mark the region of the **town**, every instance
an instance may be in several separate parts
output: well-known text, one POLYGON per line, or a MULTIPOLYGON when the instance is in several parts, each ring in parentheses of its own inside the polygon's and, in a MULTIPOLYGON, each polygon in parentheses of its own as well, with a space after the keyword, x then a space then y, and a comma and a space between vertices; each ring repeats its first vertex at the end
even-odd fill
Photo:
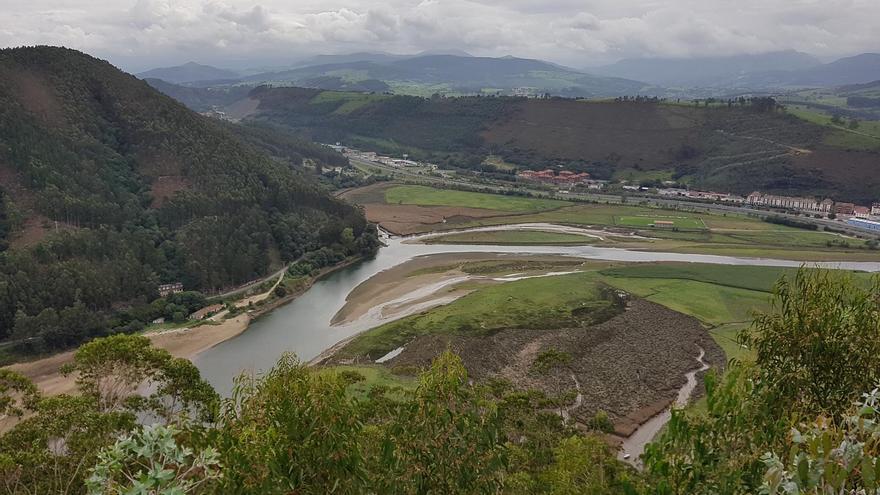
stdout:
MULTIPOLYGON (((875 202, 870 206, 859 205, 849 202, 837 202, 829 198, 797 197, 771 194, 755 191, 746 196, 723 192, 705 191, 687 188, 673 181, 663 181, 664 187, 657 188, 630 184, 626 181, 615 182, 593 179, 589 173, 548 169, 538 170, 519 170, 514 176, 516 183, 550 186, 556 188, 556 193, 566 195, 579 188, 591 192, 603 192, 612 193, 616 189, 621 191, 684 201, 720 203, 759 210, 774 209, 842 222, 852 227, 867 231, 880 232, 880 202, 875 202)), ((415 161, 405 155, 401 158, 385 156, 372 151, 362 151, 336 143, 328 146, 349 158, 382 165, 397 169, 404 169, 417 173, 438 175, 449 179, 449 174, 439 170, 438 164, 415 161)))

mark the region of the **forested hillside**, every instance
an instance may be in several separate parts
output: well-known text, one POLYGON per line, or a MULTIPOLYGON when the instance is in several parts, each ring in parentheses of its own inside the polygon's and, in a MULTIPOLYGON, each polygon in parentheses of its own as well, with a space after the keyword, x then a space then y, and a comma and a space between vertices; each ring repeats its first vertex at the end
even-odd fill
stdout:
POLYGON ((161 79, 146 78, 145 81, 150 85, 161 92, 183 103, 193 110, 200 112, 211 110, 216 107, 220 107, 231 104, 246 97, 253 88, 246 86, 228 86, 213 88, 192 87, 175 84, 161 79))
POLYGON ((36 47, 0 50, 0 247, 11 246, 0 257, 0 338, 28 339, 33 349, 63 347, 116 329, 129 330, 144 325, 137 308, 157 298, 157 284, 180 281, 189 290, 213 291, 249 281, 309 251, 333 246, 349 254, 374 248, 369 238, 344 248, 339 244, 344 230, 350 229, 357 239, 372 236, 360 211, 331 197, 291 161, 273 159, 246 142, 257 143, 259 133, 232 133, 226 124, 200 116, 108 63, 62 48, 36 47))
POLYGON ((769 192, 818 195, 866 203, 877 200, 880 177, 875 173, 880 163, 880 145, 853 140, 859 136, 845 129, 830 128, 799 118, 769 98, 690 102, 659 101, 653 98, 619 98, 614 101, 587 101, 568 99, 533 99, 506 97, 425 98, 355 93, 339 93, 309 89, 263 87, 249 95, 260 103, 248 119, 272 121, 326 142, 340 141, 355 147, 431 160, 445 165, 469 168, 485 168, 484 159, 491 154, 524 168, 538 169, 556 165, 589 172, 596 178, 609 179, 623 172, 680 180, 696 187, 747 194, 756 189, 769 192))

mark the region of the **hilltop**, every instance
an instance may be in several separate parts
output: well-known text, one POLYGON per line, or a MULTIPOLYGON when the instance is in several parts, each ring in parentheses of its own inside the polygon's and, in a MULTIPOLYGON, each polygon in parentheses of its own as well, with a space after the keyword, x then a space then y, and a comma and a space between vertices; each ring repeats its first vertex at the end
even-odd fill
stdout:
POLYGON ((805 53, 789 50, 776 52, 727 56, 684 58, 653 58, 625 59, 610 65, 589 69, 598 74, 639 80, 662 86, 684 88, 713 88, 715 93, 735 93, 738 88, 768 90, 785 88, 826 87, 863 83, 880 79, 880 54, 866 53, 822 63, 817 58, 805 53))
POLYGON ((189 62, 182 65, 170 67, 166 67, 153 69, 137 74, 137 77, 144 79, 160 79, 165 81, 179 84, 182 83, 189 83, 201 81, 209 81, 233 79, 237 79, 240 75, 236 72, 231 70, 217 68, 212 66, 204 65, 193 62, 189 62))
MULTIPOLYGON (((478 57, 460 53, 428 53, 411 56, 380 54, 359 54, 313 57, 293 69, 252 74, 229 82, 250 85, 296 86, 332 90, 370 91, 427 96, 435 93, 455 95, 466 94, 510 94, 515 91, 536 94, 549 93, 555 95, 589 97, 611 97, 625 94, 656 93, 660 90, 641 82, 621 78, 597 76, 541 60, 512 57, 478 57)), ((218 86, 218 83, 196 83, 195 86, 218 86)), ((171 80, 156 74, 143 74, 143 76, 171 80)))
POLYGON ((157 284, 181 281, 186 289, 211 291, 253 280, 313 249, 338 246, 344 229, 351 229, 356 238, 365 232, 366 224, 358 210, 333 198, 289 161, 274 160, 256 148, 274 144, 280 154, 309 153, 309 148, 281 142, 256 129, 235 134, 228 125, 199 115, 132 76, 103 61, 70 49, 47 47, 0 49, 0 206, 3 243, 11 248, 0 256, 0 337, 40 337, 33 343, 38 349, 63 347, 115 328, 131 330, 146 323, 136 309, 157 297, 157 284))
POLYGON ((707 57, 679 58, 645 58, 623 59, 613 64, 594 68, 597 74, 647 81, 659 85, 679 87, 737 87, 740 83, 739 79, 745 75, 758 72, 794 70, 810 68, 820 65, 819 59, 807 54, 790 50, 759 54, 707 57))

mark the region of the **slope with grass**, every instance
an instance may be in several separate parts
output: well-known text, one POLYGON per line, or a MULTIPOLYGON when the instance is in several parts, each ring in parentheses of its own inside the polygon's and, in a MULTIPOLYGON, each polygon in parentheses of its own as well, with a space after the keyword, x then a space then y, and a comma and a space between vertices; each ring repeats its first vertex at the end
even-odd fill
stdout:
POLYGON ((558 166, 589 173, 603 180, 628 171, 685 181, 698 188, 747 194, 755 190, 796 195, 818 195, 864 203, 874 201, 880 181, 874 172, 880 159, 869 147, 851 147, 856 136, 799 118, 776 106, 768 107, 764 99, 717 105, 647 101, 587 101, 571 99, 533 99, 506 97, 419 98, 408 96, 365 95, 360 97, 319 96, 330 101, 317 105, 310 103, 321 91, 287 88, 262 88, 251 95, 260 101, 258 112, 249 118, 270 120, 326 142, 339 141, 358 148, 428 160, 445 166, 479 170, 498 170, 485 161, 489 156, 520 168, 539 169, 558 166), (840 153, 846 153, 851 170, 840 171, 840 153))

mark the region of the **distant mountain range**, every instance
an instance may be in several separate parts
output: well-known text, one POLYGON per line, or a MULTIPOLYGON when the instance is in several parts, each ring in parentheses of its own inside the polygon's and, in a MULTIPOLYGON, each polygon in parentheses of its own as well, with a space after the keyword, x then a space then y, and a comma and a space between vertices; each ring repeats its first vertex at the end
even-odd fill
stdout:
POLYGON ((195 87, 219 87, 237 85, 257 86, 262 84, 305 87, 330 90, 381 92, 427 96, 436 93, 447 95, 476 94, 511 94, 534 95, 548 93, 555 96, 596 98, 639 94, 652 96, 695 97, 752 91, 771 91, 813 87, 827 87, 864 83, 880 79, 880 54, 868 53, 824 63, 809 54, 790 50, 762 54, 688 58, 651 58, 625 59, 613 64, 581 71, 542 60, 511 57, 479 57, 458 51, 425 52, 412 55, 364 52, 338 55, 317 55, 283 67, 270 70, 251 69, 238 72, 190 62, 180 66, 155 69, 138 74, 141 79, 154 79, 195 87))
POLYGON ((807 68, 819 65, 820 61, 811 55, 794 51, 785 51, 754 55, 742 55, 718 57, 676 58, 647 58, 625 59, 613 64, 592 69, 596 73, 600 74, 647 81, 658 85, 680 87, 729 86, 744 74, 777 70, 794 70, 807 68))
POLYGON ((476 57, 463 52, 451 54, 424 53, 412 56, 370 53, 343 55, 322 55, 302 62, 316 64, 232 78, 221 69, 195 71, 193 65, 153 70, 138 75, 143 78, 157 79, 195 86, 215 86, 229 83, 255 85, 265 84, 308 87, 321 89, 390 92, 428 96, 434 93, 449 94, 538 94, 549 93, 555 95, 578 97, 605 97, 651 93, 658 94, 661 90, 640 82, 621 78, 590 75, 570 68, 539 60, 510 57, 476 57))
POLYGON ((472 55, 462 50, 431 50, 413 54, 394 54, 382 52, 361 52, 346 54, 318 55, 304 59, 291 66, 291 69, 295 68, 331 64, 340 64, 356 62, 371 62, 381 64, 386 63, 390 63, 402 60, 432 55, 449 55, 463 57, 472 57, 472 55))
POLYGON ((774 71, 762 73, 751 74, 744 78, 744 83, 753 86, 773 87, 812 86, 835 86, 866 83, 880 79, 880 53, 867 53, 850 57, 842 58, 832 62, 792 71, 774 71))
POLYGON ((824 64, 811 55, 795 51, 783 51, 760 54, 717 57, 679 58, 657 58, 625 59, 611 65, 590 69, 598 74, 641 80, 658 85, 683 88, 698 88, 702 87, 740 89, 756 89, 829 86, 864 83, 880 79, 880 54, 868 53, 844 58, 824 64))
POLYGON ((204 65, 193 62, 189 62, 179 66, 152 69, 135 75, 142 79, 159 79, 177 84, 192 83, 202 81, 209 81, 235 79, 240 77, 240 73, 230 70, 217 68, 212 66, 204 65))

